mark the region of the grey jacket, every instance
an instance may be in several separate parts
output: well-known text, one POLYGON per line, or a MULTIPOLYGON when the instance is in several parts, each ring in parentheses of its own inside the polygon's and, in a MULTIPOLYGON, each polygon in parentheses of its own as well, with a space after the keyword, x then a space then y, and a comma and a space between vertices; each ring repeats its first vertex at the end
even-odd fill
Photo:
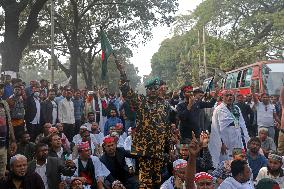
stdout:
MULTIPOLYGON (((48 157, 47 160, 46 171, 48 186, 49 189, 59 189, 59 184, 61 181, 61 174, 63 174, 65 176, 73 176, 74 172, 75 172, 76 168, 72 168, 72 169, 65 166, 63 161, 61 159, 54 157, 48 157)), ((36 160, 34 160, 30 162, 28 166, 28 172, 32 172, 36 170, 36 160)))

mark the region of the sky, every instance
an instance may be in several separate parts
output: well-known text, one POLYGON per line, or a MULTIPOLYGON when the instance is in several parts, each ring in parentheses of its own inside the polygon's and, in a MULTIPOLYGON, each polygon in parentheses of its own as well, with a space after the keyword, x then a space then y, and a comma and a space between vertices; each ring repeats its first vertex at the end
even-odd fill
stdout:
MULTIPOLYGON (((160 26, 153 28, 152 32, 153 34, 153 38, 144 45, 142 43, 137 49, 133 49, 133 57, 129 60, 137 67, 139 71, 138 75, 141 76, 145 75, 149 75, 151 71, 151 58, 154 53, 158 51, 161 42, 165 39, 171 37, 170 31, 171 27, 163 26, 160 26)), ((201 3, 203 1, 201 0, 179 0, 179 9, 176 15, 185 14, 189 11, 195 9, 197 5, 201 3)))

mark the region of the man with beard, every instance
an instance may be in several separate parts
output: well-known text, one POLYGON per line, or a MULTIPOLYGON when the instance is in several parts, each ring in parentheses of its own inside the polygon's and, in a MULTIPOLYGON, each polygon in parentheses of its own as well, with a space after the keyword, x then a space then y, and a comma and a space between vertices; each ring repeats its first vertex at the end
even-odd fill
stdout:
POLYGON ((221 162, 218 166, 211 174, 214 178, 214 179, 219 186, 223 181, 224 180, 229 177, 232 176, 231 169, 231 165, 232 161, 237 160, 246 160, 246 152, 242 149, 238 148, 234 148, 232 154, 232 159, 226 160, 221 162))
POLYGON ((106 136, 111 133, 109 133, 110 127, 112 127, 116 126, 117 123, 122 123, 121 119, 117 117, 116 109, 114 108, 113 107, 110 111, 110 119, 109 117, 105 123, 104 128, 104 136, 106 136))
POLYGON ((266 167, 267 165, 267 158, 266 160, 265 156, 261 155, 259 152, 261 144, 261 142, 259 138, 254 137, 253 139, 252 137, 248 143, 248 147, 247 158, 248 162, 253 174, 253 179, 255 179, 258 174, 259 170, 263 167, 266 167))
POLYGON ((104 140, 103 145, 104 153, 102 157, 100 159, 111 173, 111 177, 115 180, 117 180, 121 181, 124 186, 129 189, 134 189, 138 188, 138 182, 136 178, 132 175, 130 174, 131 170, 130 171, 128 167, 125 160, 126 157, 130 158, 134 158, 136 156, 132 156, 128 151, 124 150, 124 148, 118 148, 115 141, 113 137, 106 137, 104 140))
POLYGON ((57 123, 56 126, 58 132, 57 133, 61 139, 62 144, 65 149, 71 150, 70 147, 70 143, 66 136, 63 132, 63 125, 61 123, 57 123))
POLYGON ((69 141, 71 141, 73 136, 74 136, 74 126, 75 122, 74 111, 74 106, 72 100, 71 101, 72 95, 72 91, 71 89, 67 89, 66 93, 67 93, 65 98, 59 103, 58 112, 58 116, 59 122, 63 124, 63 129, 64 133, 67 137, 69 141))
POLYGON ((84 125, 86 126, 89 131, 91 131, 91 127, 93 122, 95 122, 95 118, 96 120, 94 112, 88 112, 87 117, 87 121, 84 125))
POLYGON ((41 102, 41 123, 51 123, 54 127, 57 122, 58 120, 58 109, 57 104, 54 100, 55 96, 55 91, 52 89, 50 89, 48 93, 48 97, 45 101, 41 102))
POLYGON ((14 133, 15 137, 17 140, 18 141, 20 137, 20 133, 21 135, 25 130, 25 120, 24 122, 25 113, 24 102, 21 91, 21 86, 19 85, 14 85, 14 94, 7 99, 7 103, 9 104, 11 118, 11 122, 14 129, 14 133))
POLYGON ((232 156, 232 152, 233 148, 237 148, 246 149, 246 145, 249 138, 246 126, 240 109, 234 103, 234 95, 233 91, 227 90, 222 92, 223 101, 220 105, 216 107, 213 113, 211 133, 208 147, 213 161, 213 165, 216 169, 220 162, 225 160, 232 156))
POLYGON ((231 163, 231 167, 232 177, 229 177, 224 180, 218 189, 238 189, 254 189, 253 183, 247 181, 249 181, 251 177, 251 171, 246 161, 242 160, 235 160, 231 163))
POLYGON ((77 169, 74 175, 75 177, 79 177, 92 189, 102 189, 105 178, 109 176, 110 172, 106 167, 100 160, 98 157, 94 156, 91 155, 90 151, 90 147, 88 142, 83 142, 78 145, 79 158, 74 160, 75 166, 76 164, 77 169))
POLYGON ((172 176, 162 184, 160 189, 180 189, 184 188, 185 184, 185 173, 187 165, 187 161, 182 159, 178 159, 173 162, 173 176, 172 176))
POLYGON ((172 134, 170 124, 168 120, 168 107, 164 99, 158 96, 163 95, 164 87, 164 82, 157 78, 150 79, 145 86, 146 90, 146 97, 139 95, 132 90, 129 85, 129 81, 127 78, 126 73, 122 65, 116 61, 117 67, 120 72, 121 77, 120 84, 120 90, 122 91, 122 95, 125 99, 133 108, 136 112, 136 131, 132 141, 131 153, 139 156, 139 174, 140 188, 159 188, 162 181, 161 171, 164 166, 165 152, 168 153, 172 134))
POLYGON ((93 122, 89 131, 94 135, 97 141, 100 145, 102 145, 104 137, 104 135, 100 130, 99 126, 97 122, 93 122))
POLYGON ((26 131, 27 132, 23 132, 20 138, 19 143, 17 143, 17 149, 16 153, 19 154, 20 154, 24 155, 27 159, 28 162, 30 162, 33 158, 34 153, 35 149, 35 144, 32 142, 30 142, 30 136, 28 132, 26 131))
POLYGON ((61 139, 58 134, 51 134, 48 139, 50 148, 49 149, 48 156, 52 157, 56 157, 60 158, 64 161, 66 159, 64 158, 69 156, 71 152, 69 151, 66 150, 68 149, 63 148, 62 144, 61 139))
POLYGON ((282 168, 281 168, 283 164, 283 158, 277 153, 270 153, 268 157, 268 163, 267 167, 262 167, 259 172, 257 178, 256 176, 256 180, 258 183, 261 179, 265 178, 269 178, 275 180, 280 186, 280 188, 284 188, 284 172, 282 168))
POLYGON ((71 176, 75 173, 76 167, 72 160, 67 160, 64 162, 60 159, 56 157, 49 157, 48 154, 48 144, 39 143, 36 145, 35 152, 35 159, 29 163, 28 168, 28 172, 37 172, 40 176, 44 184, 45 188, 46 189, 57 189, 59 188, 59 184, 61 181, 61 174, 65 176, 71 176))
POLYGON ((185 140, 187 138, 191 139, 191 135, 192 131, 197 135, 195 136, 199 136, 201 132, 200 123, 200 115, 201 109, 207 108, 211 108, 215 105, 218 93, 217 89, 214 96, 214 98, 212 98, 210 102, 206 102, 202 101, 200 97, 201 93, 199 91, 201 90, 193 91, 193 86, 189 85, 185 86, 181 89, 183 93, 184 97, 184 102, 178 104, 177 107, 178 118, 180 119, 180 126, 181 140, 185 140))
POLYGON ((27 158, 22 155, 18 154, 10 158, 10 166, 11 170, 7 178, 3 178, 0 182, 0 184, 1 188, 6 189, 45 189, 44 184, 40 176, 35 172, 33 172, 27 173, 27 158))
MULTIPOLYGON (((201 148, 197 157, 196 158, 196 165, 197 163, 196 171, 199 172, 207 172, 212 169, 213 165, 212 164, 212 158, 208 149, 208 145, 209 137, 208 133, 204 132, 201 132, 199 139, 201 146, 201 148)), ((188 160, 189 156, 189 142, 190 144, 189 140, 186 144, 178 144, 178 147, 177 147, 179 154, 179 158, 186 160, 188 160)))

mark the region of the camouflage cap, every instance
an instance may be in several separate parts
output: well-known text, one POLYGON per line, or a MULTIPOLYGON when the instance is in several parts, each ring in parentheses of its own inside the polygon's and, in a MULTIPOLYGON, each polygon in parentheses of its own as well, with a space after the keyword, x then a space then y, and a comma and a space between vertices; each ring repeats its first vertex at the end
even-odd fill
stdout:
POLYGON ((154 77, 156 78, 153 78, 147 81, 145 87, 145 88, 149 88, 155 86, 160 86, 161 83, 165 83, 161 80, 160 79, 159 77, 154 77))

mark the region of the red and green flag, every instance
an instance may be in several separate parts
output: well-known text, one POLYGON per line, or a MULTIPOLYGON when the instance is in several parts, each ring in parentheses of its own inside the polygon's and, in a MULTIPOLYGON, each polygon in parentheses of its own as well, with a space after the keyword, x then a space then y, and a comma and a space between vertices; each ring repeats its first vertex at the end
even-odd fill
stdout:
POLYGON ((109 57, 113 52, 113 50, 105 33, 102 29, 101 31, 101 43, 102 57, 101 55, 102 61, 102 74, 101 76, 103 80, 105 80, 107 75, 108 70, 107 67, 107 62, 109 57))

